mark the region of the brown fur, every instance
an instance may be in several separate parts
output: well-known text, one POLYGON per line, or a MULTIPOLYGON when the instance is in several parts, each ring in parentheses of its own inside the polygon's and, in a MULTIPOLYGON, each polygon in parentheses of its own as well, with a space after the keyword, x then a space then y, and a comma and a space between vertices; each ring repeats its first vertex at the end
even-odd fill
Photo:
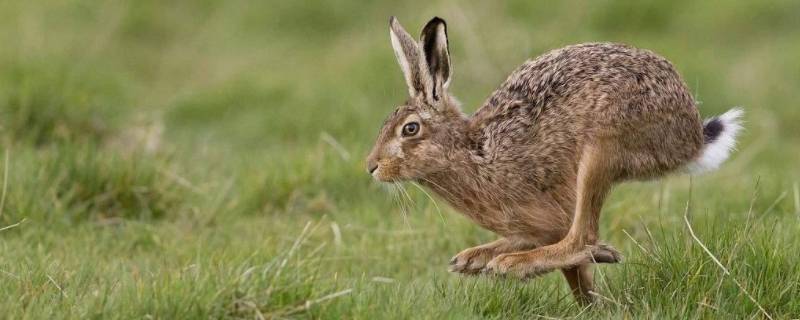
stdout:
POLYGON ((472 116, 463 115, 457 102, 447 91, 451 70, 444 20, 435 18, 424 27, 420 45, 392 18, 389 25, 394 47, 409 86, 410 98, 385 121, 374 148, 368 158, 368 168, 375 178, 382 181, 413 180, 423 184, 479 225, 500 235, 501 240, 462 251, 451 262, 451 271, 472 274, 479 272, 515 275, 524 279, 561 268, 579 301, 591 301, 592 282, 590 264, 594 262, 618 262, 621 256, 612 248, 598 243, 598 220, 604 199, 614 184, 631 179, 648 179, 658 177, 681 168, 700 155, 704 144, 703 125, 692 97, 682 79, 667 60, 649 51, 613 43, 592 43, 575 45, 551 51, 522 65, 502 84, 472 116), (401 133, 406 122, 420 122, 420 133, 407 137, 401 133))

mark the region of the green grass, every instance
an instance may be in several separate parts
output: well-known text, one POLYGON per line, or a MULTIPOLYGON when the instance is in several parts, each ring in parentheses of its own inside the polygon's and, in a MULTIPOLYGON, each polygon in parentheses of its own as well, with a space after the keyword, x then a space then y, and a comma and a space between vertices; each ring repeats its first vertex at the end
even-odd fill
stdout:
POLYGON ((6 318, 347 318, 370 319, 401 318, 765 318, 758 305, 775 319, 800 317, 800 130, 796 129, 800 118, 800 4, 791 1, 706 3, 693 1, 551 2, 547 1, 473 2, 360 3, 355 1, 258 2, 162 1, 101 2, 88 1, 0 2, 0 268, 0 309, 6 318), (407 28, 415 31, 434 14, 448 19, 455 73, 452 88, 470 113, 510 71, 527 58, 567 44, 590 41, 617 41, 652 49, 673 61, 692 89, 706 117, 740 104, 746 111, 746 129, 734 157, 717 172, 692 179, 684 176, 617 187, 602 216, 602 238, 625 253, 625 263, 599 266, 594 271, 601 302, 587 309, 575 304, 557 272, 528 282, 447 274, 449 258, 460 250, 495 238, 410 184, 406 194, 371 181, 362 164, 383 119, 407 94, 386 33, 388 15, 397 15, 407 28), (691 236, 684 217, 687 212, 696 235, 730 272, 726 274, 691 236))

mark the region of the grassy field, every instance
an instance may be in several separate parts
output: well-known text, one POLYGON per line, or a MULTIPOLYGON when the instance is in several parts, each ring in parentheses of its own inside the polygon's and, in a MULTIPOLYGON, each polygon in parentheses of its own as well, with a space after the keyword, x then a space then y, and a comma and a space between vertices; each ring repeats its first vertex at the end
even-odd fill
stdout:
POLYGON ((339 1, 267 2, 243 1, 0 1, 0 315, 9 319, 44 318, 318 318, 322 319, 451 318, 768 318, 800 318, 800 30, 800 2, 604 1, 588 4, 577 1, 456 2, 420 1, 413 3, 339 1), (554 273, 526 283, 511 280, 463 277, 446 272, 449 258, 460 250, 495 238, 410 184, 402 190, 377 184, 364 171, 364 159, 384 118, 407 93, 389 44, 387 17, 394 14, 414 33, 434 14, 448 19, 454 72, 452 90, 471 113, 518 64, 549 49, 586 41, 617 41, 655 50, 673 61, 693 91, 704 116, 716 115, 736 105, 746 110, 746 128, 738 151, 719 171, 700 177, 677 176, 661 181, 623 185, 614 191, 602 216, 602 238, 626 254, 626 262, 594 269, 601 301, 588 309, 575 304, 560 274, 554 273), (728 271, 724 271, 690 234, 685 215, 699 239, 728 271))

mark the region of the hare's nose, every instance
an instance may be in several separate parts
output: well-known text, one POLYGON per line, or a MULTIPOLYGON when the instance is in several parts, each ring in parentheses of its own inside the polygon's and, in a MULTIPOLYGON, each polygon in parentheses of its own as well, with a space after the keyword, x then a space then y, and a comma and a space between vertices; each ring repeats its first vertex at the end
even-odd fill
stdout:
POLYGON ((370 154, 366 159, 366 168, 369 174, 371 175, 377 170, 378 166, 377 156, 375 156, 375 151, 374 151, 370 153, 370 154))
POLYGON ((378 164, 376 163, 369 163, 368 166, 368 171, 371 176, 377 169, 378 167, 378 164))

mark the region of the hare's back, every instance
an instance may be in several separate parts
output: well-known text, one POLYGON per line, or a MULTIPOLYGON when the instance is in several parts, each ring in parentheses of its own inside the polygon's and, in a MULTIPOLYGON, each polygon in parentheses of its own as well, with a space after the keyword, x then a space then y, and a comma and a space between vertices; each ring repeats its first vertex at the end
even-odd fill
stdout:
POLYGON ((575 108, 595 103, 597 99, 618 100, 634 98, 641 94, 647 95, 657 99, 667 99, 674 100, 660 105, 677 105, 694 108, 694 103, 682 79, 668 60, 650 51, 614 43, 586 43, 553 50, 525 63, 511 73, 504 83, 498 88, 476 114, 494 114, 507 112, 507 106, 522 102, 530 108, 545 108, 555 105, 573 104, 575 108))
MULTIPOLYGON (((585 140, 602 136, 639 136, 643 147, 649 143, 648 134, 677 132, 673 136, 694 144, 702 143, 702 127, 693 99, 680 76, 669 61, 649 51, 620 44, 606 43, 588 43, 557 49, 525 63, 512 73, 475 114, 471 120, 483 132, 477 133, 488 143, 486 152, 497 159, 509 157, 520 163, 521 158, 530 158, 526 163, 535 164, 540 176, 574 167, 579 147, 585 140), (648 127, 652 132, 638 132, 648 127)), ((685 152, 687 157, 696 151, 697 146, 685 152)), ((680 145, 686 141, 670 141, 680 145)))

